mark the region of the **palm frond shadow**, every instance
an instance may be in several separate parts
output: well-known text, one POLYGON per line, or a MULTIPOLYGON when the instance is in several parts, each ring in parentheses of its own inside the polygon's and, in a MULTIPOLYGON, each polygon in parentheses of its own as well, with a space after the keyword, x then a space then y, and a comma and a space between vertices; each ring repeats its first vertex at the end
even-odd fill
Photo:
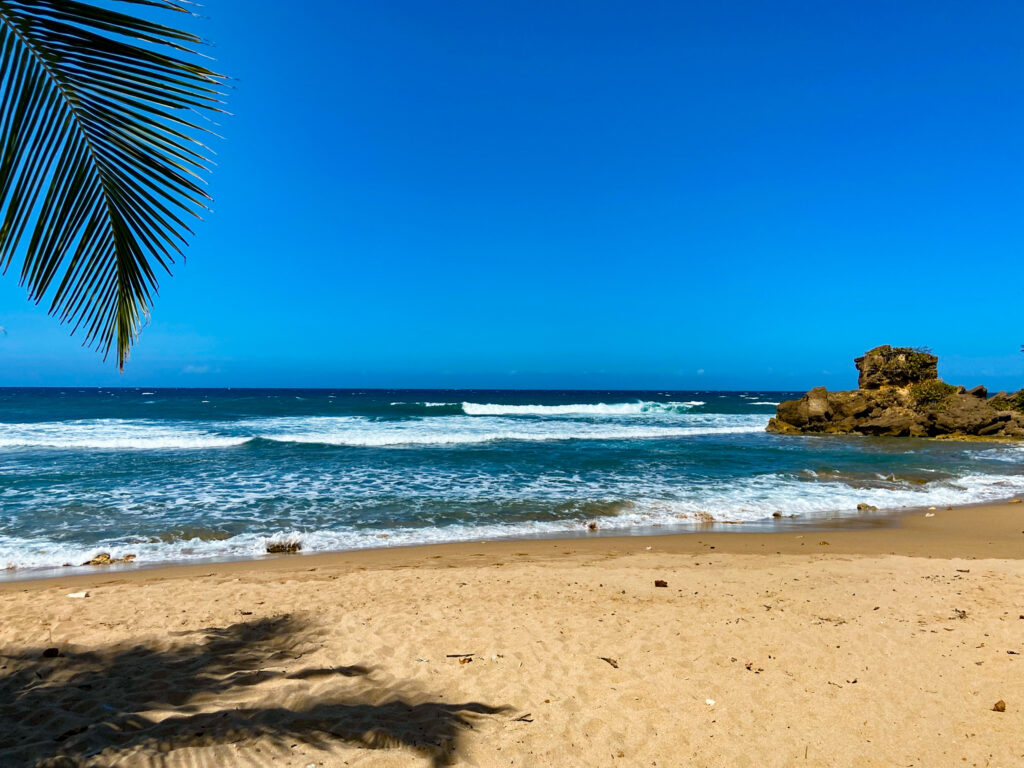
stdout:
POLYGON ((82 650, 31 648, 0 654, 0 765, 64 768, 92 765, 99 755, 107 761, 122 754, 164 755, 181 748, 214 747, 250 738, 258 740, 268 764, 274 762, 273 751, 285 752, 298 745, 326 751, 338 743, 370 749, 409 748, 429 758, 434 766, 449 765, 459 754, 461 735, 482 717, 509 710, 477 702, 444 704, 409 681, 381 683, 370 668, 361 665, 295 668, 295 664, 309 648, 309 625, 286 615, 200 631, 202 638, 149 645, 82 650))

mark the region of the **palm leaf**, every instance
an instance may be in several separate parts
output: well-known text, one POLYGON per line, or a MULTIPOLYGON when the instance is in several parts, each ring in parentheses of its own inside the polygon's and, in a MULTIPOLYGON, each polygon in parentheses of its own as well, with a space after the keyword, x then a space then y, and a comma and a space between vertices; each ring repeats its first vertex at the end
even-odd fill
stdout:
MULTIPOLYGON (((197 123, 201 110, 220 111, 223 77, 193 62, 199 38, 164 25, 76 0, 0 0, 0 272, 6 272, 17 256, 21 263, 20 280, 34 303, 49 298, 49 311, 107 356, 113 351, 122 370, 157 291, 157 272, 167 271, 191 232, 185 221, 207 207, 202 175, 207 169, 209 150, 196 137, 211 132, 197 123)), ((190 13, 175 0, 116 0, 121 3, 190 13)))

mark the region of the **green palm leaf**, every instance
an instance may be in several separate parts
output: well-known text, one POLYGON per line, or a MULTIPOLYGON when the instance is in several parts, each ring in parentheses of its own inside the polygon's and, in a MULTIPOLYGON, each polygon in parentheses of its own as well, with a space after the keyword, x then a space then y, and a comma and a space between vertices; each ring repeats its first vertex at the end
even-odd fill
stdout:
MULTIPOLYGON (((211 133, 196 123, 202 109, 220 112, 222 76, 192 62, 198 37, 156 23, 76 0, 0 0, 0 272, 6 272, 17 256, 21 261, 20 281, 36 304, 49 296, 49 312, 84 333, 84 341, 108 356, 113 350, 121 369, 147 315, 157 288, 157 271, 167 271, 191 232, 185 221, 207 207, 202 178, 210 152, 195 136, 211 133)), ((116 0, 123 3, 189 13, 173 0, 116 0)))

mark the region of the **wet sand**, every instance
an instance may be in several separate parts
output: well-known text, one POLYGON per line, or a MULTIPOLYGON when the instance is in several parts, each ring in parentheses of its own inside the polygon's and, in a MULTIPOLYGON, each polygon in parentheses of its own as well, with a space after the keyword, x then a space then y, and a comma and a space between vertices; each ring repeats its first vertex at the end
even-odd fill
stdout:
POLYGON ((1024 766, 1024 504, 998 504, 806 527, 783 525, 779 532, 713 531, 676 535, 468 543, 153 569, 101 570, 82 575, 0 583, 0 765, 193 766, 617 765, 774 766, 1024 766))

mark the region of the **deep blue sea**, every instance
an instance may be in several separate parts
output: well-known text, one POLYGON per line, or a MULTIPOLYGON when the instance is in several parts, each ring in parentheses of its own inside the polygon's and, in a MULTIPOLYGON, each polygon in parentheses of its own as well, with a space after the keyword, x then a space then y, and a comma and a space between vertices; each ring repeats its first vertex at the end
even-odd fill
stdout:
POLYGON ((732 392, 89 389, 0 389, 0 569, 28 569, 81 563, 102 551, 117 556, 135 554, 139 563, 256 556, 264 552, 268 541, 297 539, 305 552, 505 537, 588 533, 590 521, 602 532, 690 531, 711 521, 772 524, 776 512, 804 520, 855 512, 859 502, 885 509, 966 503, 1005 498, 1024 491, 1024 449, 1018 445, 849 437, 791 437, 766 434, 764 428, 778 401, 798 393, 732 392))

